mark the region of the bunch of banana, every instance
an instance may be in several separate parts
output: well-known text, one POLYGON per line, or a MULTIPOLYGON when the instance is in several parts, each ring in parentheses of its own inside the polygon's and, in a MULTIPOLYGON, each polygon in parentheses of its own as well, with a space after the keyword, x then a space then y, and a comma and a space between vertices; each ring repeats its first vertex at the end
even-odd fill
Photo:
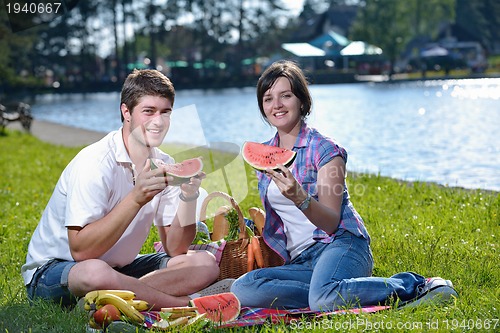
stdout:
POLYGON ((191 325, 199 321, 205 317, 206 313, 200 314, 197 311, 197 307, 185 306, 186 307, 181 307, 161 308, 160 316, 161 318, 160 320, 153 323, 152 327, 157 329, 164 330, 170 329, 177 326, 186 326, 191 325))
POLYGON ((112 304, 127 318, 132 322, 140 324, 144 323, 144 315, 139 312, 141 311, 145 311, 151 308, 147 302, 140 300, 135 300, 135 293, 127 290, 95 290, 87 293, 84 298, 84 309, 90 312, 97 310, 107 304, 112 304))

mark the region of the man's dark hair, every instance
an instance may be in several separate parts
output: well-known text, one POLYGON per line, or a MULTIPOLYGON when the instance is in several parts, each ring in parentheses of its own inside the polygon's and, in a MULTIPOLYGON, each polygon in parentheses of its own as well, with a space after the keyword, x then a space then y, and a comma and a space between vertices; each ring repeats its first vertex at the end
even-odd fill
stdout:
MULTIPOLYGON (((175 90, 173 85, 169 78, 159 71, 150 69, 138 70, 136 69, 128 75, 124 83, 121 93, 121 100, 120 105, 125 104, 131 113, 132 113, 135 106, 139 103, 139 99, 144 96, 156 96, 163 97, 171 101, 173 107, 175 96, 175 90)), ((121 114, 121 120, 123 123, 124 119, 123 114, 121 114)))

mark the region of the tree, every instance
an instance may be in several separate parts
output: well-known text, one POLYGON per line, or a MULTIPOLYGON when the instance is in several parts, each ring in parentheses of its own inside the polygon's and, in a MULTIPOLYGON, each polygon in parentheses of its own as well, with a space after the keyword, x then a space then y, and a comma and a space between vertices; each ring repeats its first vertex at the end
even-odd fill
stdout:
POLYGON ((69 25, 70 23, 71 36, 79 40, 79 45, 78 50, 73 50, 73 52, 78 53, 80 68, 79 70, 82 82, 87 87, 91 86, 91 82, 98 81, 99 79, 99 73, 96 68, 95 64, 96 48, 96 41, 95 37, 98 31, 93 25, 91 20, 97 15, 99 7, 97 1, 93 0, 81 1, 78 6, 68 15, 69 25))
POLYGON ((209 0, 192 0, 187 2, 186 10, 194 17, 191 26, 197 34, 198 60, 212 58, 217 54, 221 57, 225 57, 228 63, 228 70, 232 72, 232 77, 238 78, 241 74, 241 60, 255 56, 256 52, 255 46, 259 46, 254 41, 263 40, 262 36, 266 35, 271 39, 277 27, 284 27, 286 23, 285 8, 280 0, 231 0, 227 1, 209 0), (231 57, 227 57, 227 52, 232 49, 231 57))
POLYGON ((409 9, 402 1, 386 0, 366 0, 361 6, 351 31, 354 40, 362 40, 381 47, 388 58, 394 63, 398 54, 400 53, 411 35, 411 29, 407 22, 408 13, 404 11, 409 9))
POLYGON ((429 40, 438 33, 438 28, 441 23, 446 21, 451 22, 454 18, 454 0, 427 0, 425 3, 419 0, 409 0, 405 1, 391 0, 367 0, 360 3, 360 10, 351 31, 354 39, 363 40, 381 47, 391 63, 391 75, 394 70, 394 65, 399 56, 404 50, 410 41, 415 39, 424 40, 429 40))
POLYGON ((500 2, 493 0, 456 0, 456 24, 466 31, 470 35, 475 37, 484 46, 491 51, 494 49, 494 42, 500 40, 500 2))
POLYGON ((8 88, 23 86, 34 86, 38 81, 33 72, 33 55, 32 50, 37 40, 37 36, 43 28, 44 25, 38 25, 32 21, 33 17, 23 18, 23 22, 16 22, 20 17, 8 17, 6 11, 0 10, 0 98, 4 97, 3 95, 8 88), (16 30, 16 26, 26 29, 16 30))
POLYGON ((483 26, 484 29, 489 31, 489 36, 485 35, 483 37, 482 31, 479 32, 482 39, 483 43, 487 48, 491 52, 495 50, 495 43, 499 44, 500 38, 500 2, 496 0, 484 0, 484 6, 482 11, 485 18, 487 22, 487 24, 483 26))

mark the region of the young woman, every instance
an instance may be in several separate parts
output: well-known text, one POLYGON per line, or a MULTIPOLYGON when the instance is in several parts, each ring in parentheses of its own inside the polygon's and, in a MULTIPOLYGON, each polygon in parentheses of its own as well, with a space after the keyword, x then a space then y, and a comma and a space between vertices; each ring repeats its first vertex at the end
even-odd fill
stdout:
POLYGON ((259 190, 266 213, 266 221, 263 233, 264 240, 286 260, 284 266, 254 270, 236 280, 231 288, 244 306, 283 308, 307 308, 319 311, 329 311, 342 307, 383 304, 397 297, 402 301, 416 304, 439 296, 448 299, 454 292, 451 282, 440 278, 427 279, 415 273, 401 273, 389 278, 372 277, 373 260, 370 245, 370 237, 360 216, 351 203, 345 181, 347 154, 345 149, 306 124, 306 118, 311 112, 312 101, 304 74, 293 61, 279 61, 267 68, 258 81, 257 95, 260 111, 265 120, 277 130, 276 135, 265 144, 294 150, 297 154, 294 164, 288 169, 281 165, 279 172, 269 169, 264 172, 258 172, 259 190))

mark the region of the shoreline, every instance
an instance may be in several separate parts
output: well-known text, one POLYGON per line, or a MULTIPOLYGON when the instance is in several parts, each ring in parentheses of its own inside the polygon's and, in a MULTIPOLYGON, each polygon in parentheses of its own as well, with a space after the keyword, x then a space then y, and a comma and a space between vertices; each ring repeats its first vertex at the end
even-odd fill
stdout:
MULTIPOLYGON (((42 141, 57 145, 69 147, 81 147, 86 146, 102 139, 108 133, 88 130, 43 120, 39 120, 33 119, 30 133, 26 131, 21 126, 20 122, 16 122, 7 124, 6 128, 10 130, 15 130, 33 135, 42 141)), ((450 186, 441 184, 437 182, 423 181, 417 181, 420 183, 430 183, 438 185, 444 188, 453 188, 474 191, 481 191, 498 194, 500 192, 492 189, 480 188, 469 188, 458 186, 450 186)), ((415 181, 411 181, 390 177, 389 178, 407 183, 415 183, 415 181)), ((356 172, 350 171, 350 174, 368 174, 370 173, 356 172)))
POLYGON ((83 129, 59 124, 52 122, 41 120, 33 119, 31 126, 31 130, 28 132, 24 130, 19 122, 10 123, 5 127, 11 130, 15 130, 30 134, 36 137, 42 141, 57 145, 72 147, 86 146, 103 138, 107 133, 83 129))
MULTIPOLYGON (((346 82, 342 81, 336 82, 324 82, 321 80, 314 80, 310 78, 310 85, 313 86, 348 84, 356 85, 357 84, 399 84, 415 82, 440 81, 444 81, 492 79, 500 79, 500 72, 482 73, 473 73, 469 75, 434 75, 429 71, 426 77, 413 76, 407 73, 399 74, 394 74, 390 78, 388 74, 377 74, 371 75, 357 74, 353 76, 357 77, 351 82, 346 82)), ((24 91, 21 93, 11 92, 5 96, 0 93, 0 97, 4 99, 4 103, 24 101, 26 103, 33 105, 35 96, 54 95, 65 95, 111 93, 120 93, 122 88, 121 84, 107 89, 103 88, 96 88, 83 90, 46 87, 42 89, 36 89, 28 91, 24 91)), ((176 92, 187 91, 216 91, 228 89, 255 89, 255 84, 242 84, 244 85, 218 86, 211 85, 209 86, 188 86, 176 85, 176 92)))

